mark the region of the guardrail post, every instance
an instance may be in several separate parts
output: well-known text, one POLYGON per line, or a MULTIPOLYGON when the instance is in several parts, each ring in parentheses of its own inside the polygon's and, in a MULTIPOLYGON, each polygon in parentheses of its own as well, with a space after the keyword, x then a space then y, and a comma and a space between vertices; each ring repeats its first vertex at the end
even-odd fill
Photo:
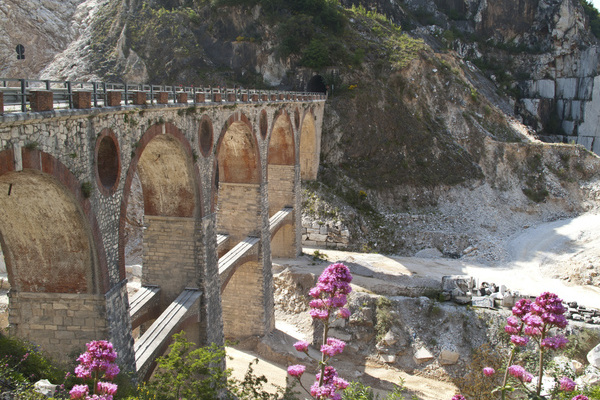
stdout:
POLYGON ((4 114, 3 97, 3 92, 0 92, 0 115, 3 115, 4 114))
POLYGON ((151 83, 150 88, 150 103, 151 105, 154 104, 154 95, 153 86, 151 83))
POLYGON ((26 105, 27 101, 26 94, 26 83, 25 79, 20 79, 21 87, 21 110, 22 112, 26 112, 27 110, 26 105))
POLYGON ((67 94, 68 98, 69 106, 70 109, 74 108, 73 105, 73 96, 71 80, 66 82, 67 90, 67 94))
POLYGON ((53 111, 53 92, 45 90, 47 91, 41 90, 43 91, 31 91, 31 98, 30 102, 32 110, 36 112, 49 111, 53 111))
POLYGON ((77 92, 73 92, 73 107, 71 108, 80 109, 87 109, 91 108, 91 92, 87 91, 75 91, 77 92))
POLYGON ((93 95, 93 99, 94 107, 98 107, 97 96, 97 84, 96 82, 92 82, 93 95))
POLYGON ((156 100, 157 104, 167 104, 168 102, 168 92, 164 91, 161 91, 156 94, 156 100))
POLYGON ((128 105, 128 85, 129 84, 125 83, 124 88, 124 99, 125 105, 128 105))

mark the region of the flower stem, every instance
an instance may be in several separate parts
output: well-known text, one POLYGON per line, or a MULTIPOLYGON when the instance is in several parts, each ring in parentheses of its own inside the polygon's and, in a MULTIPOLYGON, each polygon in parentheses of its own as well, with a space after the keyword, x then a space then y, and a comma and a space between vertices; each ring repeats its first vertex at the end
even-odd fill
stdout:
POLYGON ((543 368, 543 356, 544 348, 542 345, 544 338, 545 340, 546 332, 546 325, 544 325, 539 343, 539 356, 538 375, 538 379, 537 388, 536 392, 538 396, 540 395, 542 386, 543 368))
MULTIPOLYGON (((319 386, 322 386, 323 384, 325 372, 326 360, 325 356, 326 357, 325 353, 322 353, 322 357, 320 365, 320 373, 321 371, 319 382, 319 386)), ((327 343, 328 332, 329 328, 329 319, 327 319, 324 323, 323 338, 322 343, 323 345, 327 343)))

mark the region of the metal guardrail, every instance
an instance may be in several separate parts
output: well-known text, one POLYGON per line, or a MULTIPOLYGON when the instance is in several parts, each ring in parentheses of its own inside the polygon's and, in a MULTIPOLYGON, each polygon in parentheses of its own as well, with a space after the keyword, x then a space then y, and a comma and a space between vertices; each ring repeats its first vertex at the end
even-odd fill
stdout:
POLYGON ((192 105, 207 103, 232 102, 260 102, 325 100, 325 93, 249 89, 218 87, 188 87, 171 85, 129 84, 98 82, 57 81, 0 78, 0 91, 3 95, 3 103, 4 113, 33 111, 31 106, 30 97, 33 92, 40 91, 47 91, 52 92, 54 109, 74 109, 74 92, 91 92, 91 107, 106 107, 110 103, 107 99, 110 92, 118 92, 122 95, 120 105, 126 105, 133 104, 133 94, 145 93, 145 104, 158 104, 158 93, 167 93, 167 104, 177 104, 186 103, 192 105), (180 101, 182 92, 188 95, 185 102, 180 101), (204 97, 196 96, 203 93, 204 97), (202 101, 196 100, 203 97, 202 101))

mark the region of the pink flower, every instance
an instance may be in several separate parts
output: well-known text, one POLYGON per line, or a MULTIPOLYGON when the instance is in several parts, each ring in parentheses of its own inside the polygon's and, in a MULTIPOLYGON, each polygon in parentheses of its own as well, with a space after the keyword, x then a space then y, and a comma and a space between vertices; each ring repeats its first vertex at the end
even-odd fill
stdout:
POLYGON ((483 372, 485 376, 490 376, 495 374, 495 370, 493 368, 489 367, 485 367, 484 369, 483 367, 483 372))
POLYGON ((552 337, 549 337, 542 340, 541 345, 543 347, 550 348, 555 350, 564 348, 568 342, 568 341, 569 340, 562 336, 556 336, 552 337))
POLYGON ((109 395, 113 395, 116 393, 118 386, 115 384, 108 382, 101 382, 101 381, 97 383, 97 390, 100 394, 109 395))
POLYGON ((314 319, 320 319, 325 320, 329 318, 329 311, 327 310, 315 309, 311 309, 309 312, 310 316, 314 319))
POLYGON ((459 394, 454 396, 453 396, 451 400, 465 400, 467 399, 463 396, 459 394))
POLYGON ((343 352, 344 348, 346 344, 344 341, 334 338, 328 338, 327 340, 327 344, 321 346, 321 352, 325 354, 330 357, 332 357, 343 352))
POLYGON ((351 314, 349 310, 346 308, 340 308, 338 312, 338 317, 341 318, 345 319, 349 318, 351 314))
POLYGON ((513 365, 508 368, 508 370, 509 374, 516 378, 520 379, 523 375, 525 372, 525 370, 522 366, 518 365, 513 365))
POLYGON ((578 395, 574 397, 573 396, 572 400, 589 400, 589 398, 587 396, 583 395, 578 395))
POLYGON ((308 349, 309 343, 305 341, 298 341, 293 345, 296 350, 302 352, 306 352, 308 349))
POLYGON ((560 390, 565 391, 572 391, 576 388, 576 383, 572 380, 569 378, 565 376, 563 376, 560 380, 560 390))
POLYGON ((299 365, 293 365, 288 367, 287 372, 292 376, 298 378, 300 378, 305 371, 306 367, 303 365, 297 364, 299 365))
POLYGON ((529 338, 516 335, 512 335, 510 339, 513 344, 517 346, 526 346, 529 340, 529 338))
POLYGON ((519 379, 524 382, 527 383, 528 383, 532 382, 533 378, 533 374, 530 373, 526 371, 524 371, 522 376, 519 379))
POLYGON ((70 390, 69 394, 71 399, 79 399, 85 396, 89 393, 89 389, 87 385, 76 385, 70 390))

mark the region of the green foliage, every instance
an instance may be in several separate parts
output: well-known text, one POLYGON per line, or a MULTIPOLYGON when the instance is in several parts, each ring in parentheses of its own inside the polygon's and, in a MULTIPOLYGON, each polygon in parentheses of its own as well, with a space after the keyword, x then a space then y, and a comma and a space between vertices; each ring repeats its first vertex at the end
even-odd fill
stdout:
POLYGON ((375 329, 377 333, 376 339, 378 342, 382 340, 391 327, 393 323, 393 317, 391 313, 393 304, 390 299, 384 296, 382 296, 377 299, 376 308, 376 322, 375 329))
MULTIPOLYGON (((54 382, 58 382, 63 380, 65 373, 64 371, 53 366, 51 360, 41 353, 37 346, 23 340, 5 335, 0 332, 0 360, 11 368, 10 376, 21 381, 29 381, 33 383, 40 379, 47 379, 54 382)), ((0 378, 5 378, 1 375, 0 378)))
POLYGON ((600 342, 600 332, 586 328, 585 328, 578 334, 573 334, 566 336, 569 341, 565 349, 565 356, 579 361, 583 363, 587 363, 587 354, 594 348, 596 344, 600 342))
POLYGON ((329 52, 323 40, 317 38, 313 38, 307 47, 303 50, 303 56, 301 61, 302 65, 315 69, 321 69, 329 64, 329 52))
POLYGON ((88 181, 81 183, 81 191, 83 195, 84 198, 88 198, 91 196, 93 188, 92 183, 88 181))
POLYGON ((600 38, 600 14, 599 12, 590 1, 586 0, 580 0, 580 2, 583 7, 585 13, 588 17, 591 31, 597 38, 600 38))
POLYGON ((187 340, 184 333, 178 333, 173 336, 173 343, 169 346, 170 350, 168 354, 157 359, 158 367, 153 379, 147 386, 149 392, 158 398, 166 400, 191 399, 211 400, 219 397, 219 393, 226 388, 227 380, 231 374, 230 370, 222 368, 224 363, 225 355, 225 349, 214 344, 206 347, 196 348, 194 343, 187 340))
POLYGON ((314 251, 312 257, 313 257, 313 261, 325 261, 328 259, 328 255, 325 253, 320 252, 318 249, 314 251))
MULTIPOLYGON (((370 387, 365 385, 360 382, 351 382, 349 386, 342 392, 342 400, 380 400, 381 398, 378 394, 374 393, 373 389, 370 387)), ((403 383, 399 385, 395 386, 394 390, 390 393, 384 398, 381 400, 403 400, 404 398, 402 394, 404 390, 403 383)))

